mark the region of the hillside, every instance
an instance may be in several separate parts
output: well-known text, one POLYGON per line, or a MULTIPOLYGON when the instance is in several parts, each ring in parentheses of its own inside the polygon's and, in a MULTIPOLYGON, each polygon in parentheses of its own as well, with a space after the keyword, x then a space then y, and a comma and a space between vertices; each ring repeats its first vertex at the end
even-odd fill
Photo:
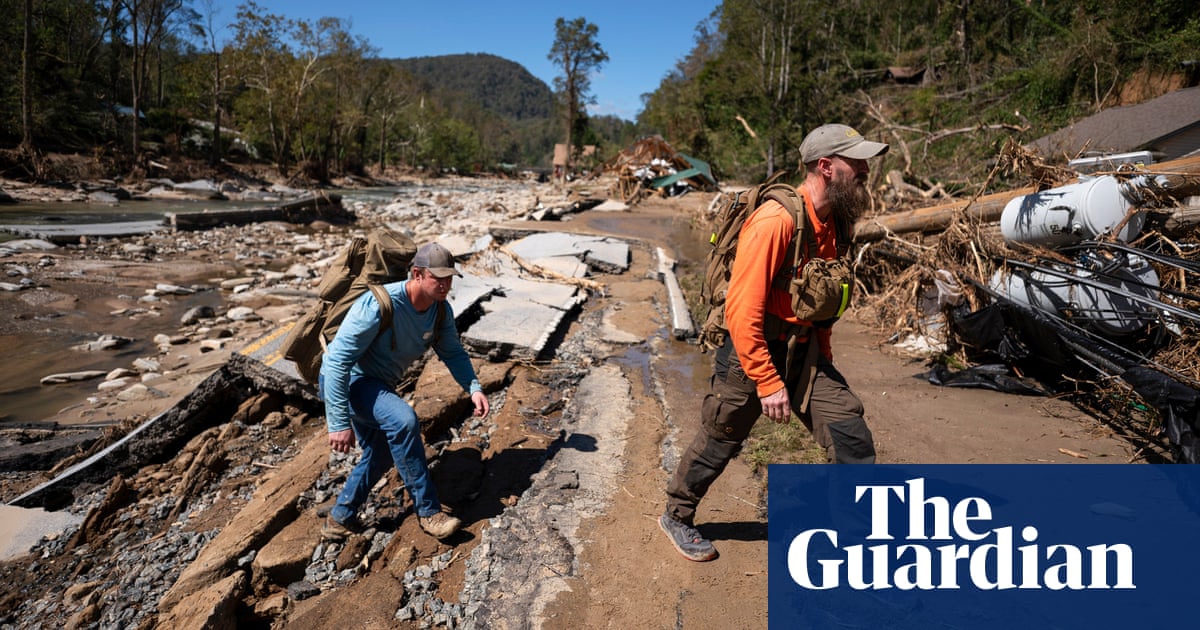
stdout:
POLYGON ((553 117, 554 99, 551 88, 518 63, 494 55, 478 53, 411 58, 390 60, 397 66, 409 72, 426 85, 445 103, 462 102, 476 103, 484 110, 513 120, 548 119, 553 117))

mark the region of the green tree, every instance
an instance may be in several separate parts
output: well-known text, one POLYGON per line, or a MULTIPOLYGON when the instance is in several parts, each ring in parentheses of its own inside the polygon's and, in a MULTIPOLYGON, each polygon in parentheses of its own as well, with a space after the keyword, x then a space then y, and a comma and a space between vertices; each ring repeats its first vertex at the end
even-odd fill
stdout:
MULTIPOLYGON (((390 64, 377 62, 369 65, 369 71, 366 77, 365 84, 368 88, 365 93, 370 105, 365 108, 371 118, 371 131, 375 136, 377 144, 377 164, 380 172, 387 168, 390 158, 399 150, 401 141, 398 134, 399 122, 414 99, 415 89, 412 76, 390 64)), ((364 151, 367 136, 364 135, 364 151)))
POLYGON ((556 35, 548 59, 556 64, 562 73, 553 80, 563 108, 566 133, 566 145, 570 154, 576 145, 576 122, 584 115, 583 108, 595 99, 590 93, 590 73, 600 68, 610 58, 597 41, 598 27, 581 17, 569 22, 560 17, 555 24, 556 35))
POLYGON ((234 28, 235 67, 246 88, 237 101, 237 111, 249 135, 267 143, 279 174, 288 177, 295 162, 308 160, 318 154, 328 136, 327 120, 335 114, 332 98, 321 98, 330 66, 326 57, 330 52, 332 38, 341 26, 339 20, 327 18, 315 25, 264 12, 252 1, 241 6, 234 28))
POLYGON ((637 121, 637 131, 643 135, 659 135, 670 140, 677 149, 697 155, 707 154, 710 146, 701 90, 700 77, 705 68, 713 61, 721 47, 721 39, 717 27, 719 6, 710 17, 697 25, 693 49, 676 64, 675 68, 664 77, 655 91, 642 95, 643 110, 637 121))

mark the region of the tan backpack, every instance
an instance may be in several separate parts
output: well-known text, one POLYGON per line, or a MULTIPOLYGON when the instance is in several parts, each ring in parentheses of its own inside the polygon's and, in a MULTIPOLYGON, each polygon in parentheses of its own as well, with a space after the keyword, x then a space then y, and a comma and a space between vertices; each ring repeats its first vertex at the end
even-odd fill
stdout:
POLYGON ((818 255, 816 241, 809 228, 803 200, 794 187, 777 181, 782 171, 766 182, 753 188, 725 195, 717 212, 716 229, 709 240, 712 247, 707 256, 705 280, 701 290, 701 300, 711 308, 699 334, 702 349, 715 349, 723 344, 727 330, 724 314, 726 295, 741 229, 747 217, 768 199, 778 201, 793 218, 797 231, 789 244, 784 260, 791 259, 793 263, 789 270, 798 269, 803 259, 797 246, 801 239, 805 241, 809 260, 799 274, 776 272, 773 285, 791 293, 793 310, 798 317, 818 325, 829 325, 844 312, 849 302, 854 283, 852 267, 847 257, 849 237, 838 232, 838 257, 827 261, 818 255))

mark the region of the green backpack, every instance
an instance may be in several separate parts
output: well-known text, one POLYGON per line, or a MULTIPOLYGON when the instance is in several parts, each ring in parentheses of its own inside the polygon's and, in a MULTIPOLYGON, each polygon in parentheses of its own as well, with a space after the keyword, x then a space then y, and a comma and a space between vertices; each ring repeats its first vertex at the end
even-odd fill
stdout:
POLYGON ((746 218, 768 199, 778 201, 791 214, 797 233, 791 240, 783 260, 792 260, 791 270, 799 268, 803 259, 797 243, 802 239, 806 242, 808 259, 799 274, 782 273, 777 269, 773 285, 789 292, 792 297, 792 307, 797 317, 814 323, 829 324, 843 313, 848 304, 853 285, 852 269, 847 256, 849 237, 838 221, 838 257, 830 261, 818 257, 816 240, 809 229, 804 202, 794 187, 778 181, 781 171, 767 181, 752 188, 723 196, 717 213, 716 230, 710 238, 711 248, 707 256, 705 279, 701 289, 701 301, 709 306, 709 313, 698 335, 702 349, 715 349, 723 344, 727 332, 724 311, 727 290, 741 230, 746 218))
MULTIPOLYGON (((307 381, 314 384, 318 382, 323 355, 328 343, 332 341, 346 314, 357 298, 369 289, 373 292, 380 306, 381 320, 380 334, 391 328, 393 317, 392 301, 382 285, 406 279, 417 248, 412 239, 403 234, 382 228, 371 231, 366 237, 355 236, 325 273, 317 290, 317 303, 293 326, 283 344, 283 356, 294 362, 300 375, 307 381)), ((444 302, 438 302, 438 310, 432 343, 437 343, 446 308, 444 302)))

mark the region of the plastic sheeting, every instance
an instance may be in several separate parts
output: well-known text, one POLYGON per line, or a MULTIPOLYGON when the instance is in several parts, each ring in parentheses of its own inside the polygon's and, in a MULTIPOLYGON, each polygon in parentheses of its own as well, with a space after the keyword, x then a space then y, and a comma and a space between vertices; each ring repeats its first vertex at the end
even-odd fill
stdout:
POLYGON ((988 364, 956 372, 936 368, 928 374, 930 382, 947 386, 985 387, 1012 393, 1029 394, 1050 392, 1030 379, 1012 376, 1007 366, 1020 365, 1026 374, 1036 374, 1042 383, 1058 381, 1064 373, 1072 373, 1087 369, 1098 369, 1111 376, 1119 377, 1160 413, 1168 439, 1179 451, 1181 462, 1200 463, 1200 391, 1160 371, 1142 365, 1072 331, 1062 322, 1011 303, 997 302, 972 313, 963 309, 953 312, 949 320, 960 341, 988 364))
POLYGON ((941 364, 936 364, 927 376, 928 381, 936 385, 954 387, 982 388, 1009 393, 1044 396, 1051 393, 1034 380, 1013 375, 1006 364, 989 364, 953 371, 941 364))

